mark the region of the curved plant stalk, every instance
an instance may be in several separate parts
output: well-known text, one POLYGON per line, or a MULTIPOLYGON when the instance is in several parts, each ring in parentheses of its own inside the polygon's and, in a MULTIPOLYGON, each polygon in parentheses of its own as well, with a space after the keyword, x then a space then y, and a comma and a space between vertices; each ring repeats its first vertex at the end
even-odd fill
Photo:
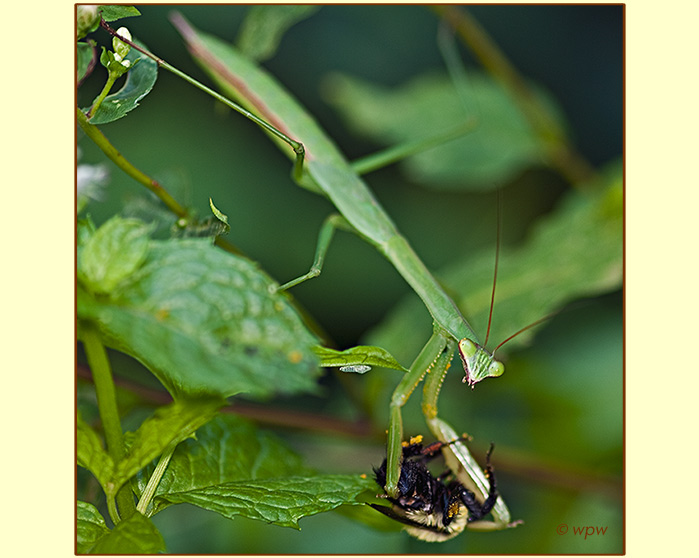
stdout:
POLYGON ((441 17, 458 33, 462 40, 473 52, 488 72, 503 85, 517 103, 524 115, 548 148, 549 161, 573 184, 578 187, 594 178, 595 172, 591 165, 570 145, 564 132, 550 115, 546 108, 539 103, 522 77, 481 25, 466 10, 456 6, 435 5, 430 8, 441 17))
POLYGON ((177 441, 170 444, 162 454, 146 486, 136 507, 137 511, 146 516, 151 516, 147 513, 148 507, 163 476, 179 442, 177 441))
MULTIPOLYGON (((89 323, 83 323, 81 327, 81 338, 83 342, 88 362, 92 371, 100 416, 105 435, 107 450, 114 463, 120 462, 125 454, 123 435, 116 399, 116 392, 108 357, 98 331, 89 323)), ((136 509, 131 489, 128 485, 121 488, 116 496, 116 502, 108 495, 108 507, 111 519, 116 524, 122 519, 130 516, 136 509)))

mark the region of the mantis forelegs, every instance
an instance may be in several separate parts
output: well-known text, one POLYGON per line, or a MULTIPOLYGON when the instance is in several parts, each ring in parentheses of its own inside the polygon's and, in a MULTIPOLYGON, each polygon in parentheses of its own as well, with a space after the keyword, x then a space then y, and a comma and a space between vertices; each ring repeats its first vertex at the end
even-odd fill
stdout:
MULTIPOLYGON (((446 422, 437 416, 437 404, 440 389, 447 372, 456 347, 456 341, 449 338, 442 353, 438 355, 430 369, 423 388, 422 410, 429 428, 433 435, 441 442, 445 444, 442 450, 448 469, 454 473, 459 481, 463 485, 476 495, 479 500, 484 501, 490 492, 491 481, 470 453, 466 445, 461 441, 454 441, 463 438, 463 434, 459 434, 446 422)), ((510 513, 502 498, 498 496, 492 510, 494 521, 476 521, 469 524, 469 529, 482 530, 495 530, 513 526, 518 522, 512 523, 510 513)))
POLYGON ((418 384, 431 368, 437 363, 439 358, 443 353, 448 342, 447 334, 436 327, 434 333, 414 361, 408 373, 404 376, 392 395, 390 406, 390 421, 388 430, 387 451, 387 472, 385 489, 389 496, 394 497, 398 494, 397 487, 400 474, 402 451, 401 443, 403 436, 402 417, 401 410, 418 384))

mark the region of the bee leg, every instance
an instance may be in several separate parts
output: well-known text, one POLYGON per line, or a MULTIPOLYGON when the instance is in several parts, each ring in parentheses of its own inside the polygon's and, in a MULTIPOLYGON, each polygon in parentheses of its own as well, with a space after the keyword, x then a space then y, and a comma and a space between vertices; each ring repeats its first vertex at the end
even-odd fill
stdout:
POLYGON ((463 488, 461 494, 461 498, 464 504, 467 508, 469 512, 469 522, 480 520, 490 512, 496 503, 498 496, 496 478, 490 461, 490 457, 495 445, 491 443, 490 447, 486 456, 486 465, 484 472, 489 481, 489 492, 485 501, 481 504, 470 490, 463 488))

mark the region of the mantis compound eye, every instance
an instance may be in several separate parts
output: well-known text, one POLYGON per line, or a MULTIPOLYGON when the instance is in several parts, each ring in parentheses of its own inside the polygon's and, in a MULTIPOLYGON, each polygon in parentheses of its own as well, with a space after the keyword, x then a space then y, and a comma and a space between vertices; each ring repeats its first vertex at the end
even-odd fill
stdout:
POLYGON ((478 346, 470 340, 464 337, 458 344, 461 355, 468 358, 475 356, 478 350, 478 346))
POLYGON ((493 360, 488 369, 489 373, 488 376, 493 377, 497 377, 503 374, 505 369, 503 364, 499 361, 493 360))

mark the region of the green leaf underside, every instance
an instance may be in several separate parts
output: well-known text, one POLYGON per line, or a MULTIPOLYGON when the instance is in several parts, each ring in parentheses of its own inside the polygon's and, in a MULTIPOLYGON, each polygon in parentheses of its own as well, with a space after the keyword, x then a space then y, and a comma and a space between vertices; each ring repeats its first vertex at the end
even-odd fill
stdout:
POLYGON ((309 17, 318 10, 321 6, 309 5, 255 5, 250 8, 243 23, 236 42, 239 50, 252 60, 263 61, 272 57, 276 52, 285 31, 299 21, 309 17))
POLYGON ((277 393, 312 392, 316 390, 317 358, 311 348, 318 341, 306 328, 284 295, 270 292, 275 283, 249 260, 222 252, 205 239, 184 239, 165 241, 150 241, 146 261, 109 297, 96 297, 78 288, 78 317, 97 322, 106 344, 138 359, 151 370, 174 396, 220 395, 226 397, 244 392, 259 397, 267 397, 277 393))
POLYGON ((165 552, 165 544, 162 537, 150 519, 137 512, 121 521, 111 532, 100 538, 88 552, 92 554, 153 554, 165 552))
MULTIPOLYGON (((515 250, 501 250, 495 304, 489 345, 496 345, 523 327, 559 309, 568 302, 579 298, 595 296, 615 290, 621 285, 623 269, 623 180, 620 167, 613 167, 603 177, 601 187, 591 193, 571 191, 551 214, 542 218, 523 245, 515 250)), ((439 275, 449 292, 454 293, 458 305, 478 332, 486 332, 493 275, 493 247, 440 271, 439 275)), ((372 342, 390 348, 394 354, 403 355, 402 347, 418 346, 426 332, 418 325, 424 309, 416 298, 410 296, 370 336, 372 342)), ((535 327, 510 340, 499 352, 526 345, 536 332, 535 327)))
POLYGON ((95 506, 87 502, 77 501, 77 525, 76 529, 77 543, 77 553, 82 554, 87 553, 99 539, 109 534, 110 531, 106 525, 105 520, 95 506))
MULTIPOLYGON (((126 74, 126 81, 120 90, 105 97, 97 112, 90 119, 90 123, 97 125, 113 122, 125 116, 139 105, 139 101, 145 97, 152 89, 157 79, 157 63, 132 47, 125 59, 130 61, 132 66, 126 74)), ((147 48, 143 44, 135 40, 133 42, 143 48, 147 48)), ((89 107, 82 109, 86 113, 89 107)))
MULTIPOLYGON (((273 434, 261 431, 251 422, 232 415, 221 415, 198 430, 196 439, 188 439, 178 446, 155 494, 156 512, 174 503, 189 503, 218 513, 230 519, 238 515, 296 528, 299 518, 333 509, 339 505, 362 503, 355 497, 373 485, 359 475, 315 475, 285 443, 273 434)), ((139 481, 141 490, 152 466, 148 466, 139 481)))
POLYGON ((315 353, 320 359, 320 366, 327 367, 336 367, 356 365, 362 365, 375 366, 399 370, 407 373, 407 369, 400 365, 389 352, 379 347, 369 346, 358 346, 342 351, 338 351, 330 348, 319 346, 313 348, 315 353))
MULTIPOLYGON (((435 188, 458 190, 463 189, 483 190, 496 188, 529 166, 541 163, 542 146, 517 107, 500 86, 487 76, 472 70, 469 75, 463 101, 453 83, 447 75, 423 75, 398 88, 390 89, 345 75, 335 74, 326 81, 328 99, 355 131, 385 145, 392 145, 415 140, 419 137, 429 138, 452 130, 458 125, 474 120, 474 129, 461 137, 424 151, 405 160, 403 164, 411 179, 435 188)), ((553 101, 540 94, 541 101, 552 108, 553 101)), ((553 107, 550 112, 557 115, 561 112, 553 107)))

